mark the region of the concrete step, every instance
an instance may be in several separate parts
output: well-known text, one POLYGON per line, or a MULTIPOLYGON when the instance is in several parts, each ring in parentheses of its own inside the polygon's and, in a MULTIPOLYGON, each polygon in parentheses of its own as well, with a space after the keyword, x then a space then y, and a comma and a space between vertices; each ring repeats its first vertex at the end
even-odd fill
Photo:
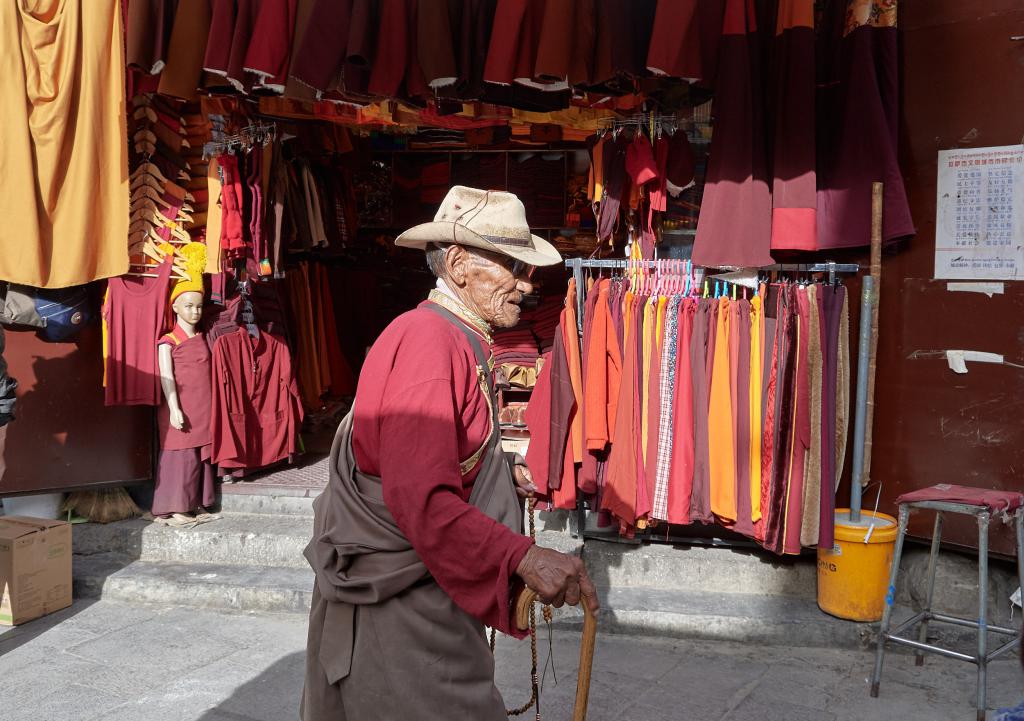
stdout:
POLYGON ((813 555, 797 557, 779 557, 764 551, 692 545, 643 544, 639 545, 587 539, 584 556, 590 574, 598 585, 617 589, 654 588, 666 591, 704 592, 710 594, 748 594, 802 599, 813 602, 816 597, 816 562, 813 555))
POLYGON ((140 519, 136 519, 103 525, 90 523, 75 526, 73 533, 73 550, 76 555, 116 553, 141 561, 163 561, 187 564, 218 564, 257 567, 306 568, 307 564, 302 554, 312 535, 312 517, 302 515, 226 514, 222 518, 190 528, 173 528, 140 519))
MULTIPOLYGON (((871 637, 871 625, 840 621, 820 612, 815 605, 804 601, 743 594, 713 594, 638 588, 598 589, 602 607, 599 617, 600 633, 644 634, 665 637, 737 641, 767 645, 864 648, 871 637)), ((165 561, 139 561, 115 552, 74 558, 74 593, 76 598, 98 598, 139 603, 167 604, 242 612, 307 614, 311 600, 314 575, 310 569, 273 567, 262 568, 208 563, 177 563, 165 561)), ((582 613, 575 608, 555 609, 555 627, 574 634, 582 624, 582 613)))
POLYGON ((75 556, 73 566, 73 591, 75 598, 98 598, 138 603, 164 604, 246 612, 307 614, 310 607, 314 576, 310 568, 240 566, 209 563, 179 563, 164 561, 139 561, 115 552, 88 556, 75 556))
POLYGON ((222 494, 219 507, 222 512, 235 514, 300 516, 312 517, 313 513, 312 504, 315 499, 315 495, 301 496, 271 492, 252 493, 248 492, 230 492, 226 491, 222 494))
MULTIPOLYGON (((108 524, 76 524, 73 533, 73 550, 76 555, 85 556, 107 553, 118 553, 136 560, 187 563, 215 563, 228 565, 297 567, 304 568, 308 565, 302 553, 314 533, 312 515, 285 515, 224 513, 222 518, 190 528, 172 528, 141 519, 135 519, 108 524)), ((563 552, 579 554, 582 543, 565 533, 541 531, 537 535, 537 543, 563 552)))
MULTIPOLYGON (((732 641, 770 646, 792 646, 862 648, 867 646, 875 632, 871 625, 844 621, 823 613, 815 603, 800 599, 738 593, 716 593, 670 590, 641 587, 615 588, 598 587, 598 593, 602 606, 598 619, 599 632, 646 635, 715 641, 732 641)), ((556 609, 554 624, 565 629, 579 629, 582 625, 582 612, 574 608, 556 609)))

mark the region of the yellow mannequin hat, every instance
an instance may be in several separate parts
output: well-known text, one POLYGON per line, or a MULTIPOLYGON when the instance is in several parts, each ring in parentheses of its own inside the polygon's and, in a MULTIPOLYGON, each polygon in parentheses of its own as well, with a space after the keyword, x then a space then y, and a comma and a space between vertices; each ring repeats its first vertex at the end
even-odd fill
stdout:
POLYGON ((178 253, 185 259, 186 265, 184 269, 189 274, 190 280, 178 280, 171 291, 170 299, 172 303, 177 297, 186 292, 195 292, 204 293, 204 284, 203 273, 205 269, 207 260, 207 250, 205 244, 197 242, 190 242, 179 249, 178 253))

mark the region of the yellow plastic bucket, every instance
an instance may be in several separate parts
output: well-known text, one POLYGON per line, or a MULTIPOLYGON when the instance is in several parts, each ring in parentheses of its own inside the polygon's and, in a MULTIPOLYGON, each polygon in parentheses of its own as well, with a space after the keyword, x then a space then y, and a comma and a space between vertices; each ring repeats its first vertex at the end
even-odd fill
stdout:
POLYGON ((835 517, 835 543, 832 549, 818 549, 817 564, 817 597, 819 607, 825 612, 843 619, 868 622, 882 619, 897 530, 897 520, 889 515, 862 510, 860 523, 850 522, 849 509, 837 509, 835 517))

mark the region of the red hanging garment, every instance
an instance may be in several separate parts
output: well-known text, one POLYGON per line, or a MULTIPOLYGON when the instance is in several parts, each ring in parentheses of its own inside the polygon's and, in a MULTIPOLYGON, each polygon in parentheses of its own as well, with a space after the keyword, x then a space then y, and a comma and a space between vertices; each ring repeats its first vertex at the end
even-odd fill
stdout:
POLYGON ((303 414, 287 346, 283 340, 259 330, 254 338, 244 327, 219 339, 213 348, 212 461, 226 468, 259 468, 285 459, 296 453, 296 441, 303 414))
POLYGON ((772 250, 816 250, 817 244, 816 210, 815 82, 814 0, 780 0, 774 41, 773 62, 775 103, 771 243, 772 250))
POLYGON ((115 277, 108 280, 108 289, 102 312, 105 329, 105 405, 160 405, 162 400, 156 344, 166 324, 172 263, 168 260, 159 267, 156 278, 115 277))
POLYGON ((767 177, 760 80, 755 38, 757 31, 752 0, 727 0, 720 51, 719 76, 715 101, 716 122, 693 252, 693 262, 698 265, 756 267, 770 264, 771 200, 767 177))
POLYGON ((838 66, 819 85, 819 106, 824 110, 818 121, 819 136, 817 226, 819 250, 870 245, 872 183, 880 180, 884 185, 883 241, 889 241, 912 235, 915 231, 898 162, 899 100, 897 31, 897 1, 885 2, 849 2, 845 13, 840 6, 826 21, 830 26, 822 30, 839 39, 838 66))

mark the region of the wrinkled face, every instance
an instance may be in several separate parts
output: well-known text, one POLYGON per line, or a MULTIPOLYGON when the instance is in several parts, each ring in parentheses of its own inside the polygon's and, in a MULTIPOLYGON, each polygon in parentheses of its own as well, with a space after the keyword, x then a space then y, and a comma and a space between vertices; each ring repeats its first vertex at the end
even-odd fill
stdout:
POLYGON ((510 328, 518 324, 521 312, 520 306, 523 296, 532 292, 533 286, 530 280, 533 268, 522 264, 505 255, 474 248, 454 246, 448 250, 446 262, 449 273, 449 283, 467 306, 494 328, 510 328))
POLYGON ((193 291, 183 293, 177 297, 172 305, 172 307, 176 315, 187 323, 194 325, 198 324, 202 316, 203 304, 203 294, 193 291))

